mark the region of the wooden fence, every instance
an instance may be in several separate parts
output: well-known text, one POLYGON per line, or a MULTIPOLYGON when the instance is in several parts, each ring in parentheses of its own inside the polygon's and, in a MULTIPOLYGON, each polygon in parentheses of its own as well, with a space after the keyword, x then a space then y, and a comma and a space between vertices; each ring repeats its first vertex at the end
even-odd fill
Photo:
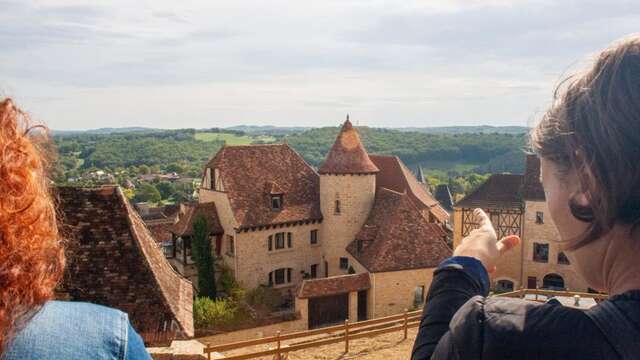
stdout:
MULTIPOLYGON (((210 360, 212 352, 221 352, 260 345, 273 344, 269 349, 225 357, 226 360, 241 360, 273 355, 275 360, 284 360, 289 352, 331 344, 344 342, 345 353, 349 353, 349 342, 356 339, 367 338, 387 333, 402 331, 405 340, 409 328, 418 327, 422 314, 422 310, 410 312, 406 311, 401 314, 358 322, 351 323, 347 319, 344 324, 306 331, 301 331, 283 335, 278 332, 275 336, 220 345, 213 346, 205 344, 204 352, 210 360), (313 339, 283 346, 282 341, 306 338, 317 335, 332 335, 325 337, 313 339)), ((539 296, 551 297, 556 296, 578 296, 586 298, 594 298, 597 302, 607 299, 609 295, 587 293, 532 289, 522 289, 511 292, 494 295, 497 296, 523 298, 527 295, 535 295, 534 301, 546 301, 537 297, 539 296)))
POLYGON ((213 346, 206 344, 204 352, 210 360, 212 352, 220 352, 260 345, 273 344, 269 349, 243 354, 224 357, 228 360, 241 360, 273 355, 276 360, 284 359, 283 355, 295 351, 331 344, 344 342, 345 353, 349 353, 349 342, 352 340, 371 337, 387 333, 402 331, 405 340, 409 328, 417 327, 420 321, 422 310, 410 312, 406 311, 402 314, 352 323, 345 319, 344 324, 311 330, 281 335, 279 331, 275 336, 221 345, 213 346), (333 335, 331 336, 283 346, 282 341, 306 338, 318 335, 333 335))

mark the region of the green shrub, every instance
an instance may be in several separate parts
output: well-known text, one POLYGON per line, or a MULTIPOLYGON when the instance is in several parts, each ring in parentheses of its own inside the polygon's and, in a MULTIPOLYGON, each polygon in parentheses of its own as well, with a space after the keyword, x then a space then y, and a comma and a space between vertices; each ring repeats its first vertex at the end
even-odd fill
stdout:
POLYGON ((213 300, 206 297, 198 297, 194 302, 194 318, 195 326, 199 328, 207 328, 223 326, 227 325, 233 322, 236 316, 238 309, 234 301, 227 299, 219 299, 213 300))
POLYGON ((268 311, 273 311, 277 309, 282 303, 282 299, 280 295, 277 291, 272 288, 264 286, 260 286, 246 293, 246 299, 247 303, 255 307, 261 307, 268 311))
POLYGON ((232 299, 237 302, 239 302, 244 299, 245 295, 245 291, 235 279, 229 269, 223 265, 221 267, 221 272, 219 276, 219 285, 223 292, 232 299))

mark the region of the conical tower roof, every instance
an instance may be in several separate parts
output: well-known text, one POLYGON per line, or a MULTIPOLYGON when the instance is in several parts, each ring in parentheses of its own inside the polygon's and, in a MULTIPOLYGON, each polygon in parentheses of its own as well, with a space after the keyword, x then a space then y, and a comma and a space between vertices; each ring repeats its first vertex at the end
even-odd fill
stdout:
POLYGON ((347 118, 338 136, 325 161, 319 169, 319 174, 371 174, 376 173, 380 170, 376 166, 370 159, 364 147, 356 130, 347 118))

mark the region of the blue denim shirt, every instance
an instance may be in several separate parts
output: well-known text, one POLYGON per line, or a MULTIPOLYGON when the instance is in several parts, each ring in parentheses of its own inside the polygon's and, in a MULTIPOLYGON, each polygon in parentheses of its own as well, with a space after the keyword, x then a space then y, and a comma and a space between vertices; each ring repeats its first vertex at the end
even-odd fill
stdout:
POLYGON ((23 329, 18 332, 5 350, 4 357, 0 356, 4 360, 54 359, 58 360, 93 359, 97 360, 108 359, 128 360, 151 359, 144 346, 142 339, 131 326, 127 314, 117 310, 102 306, 87 303, 52 301, 46 304, 27 324, 23 329))

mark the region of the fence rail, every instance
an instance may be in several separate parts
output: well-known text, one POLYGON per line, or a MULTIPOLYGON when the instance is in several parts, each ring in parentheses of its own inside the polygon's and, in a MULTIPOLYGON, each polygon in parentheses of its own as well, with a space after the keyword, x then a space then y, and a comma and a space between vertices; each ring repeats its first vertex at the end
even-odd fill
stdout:
MULTIPOLYGON (((345 353, 349 353, 349 344, 352 340, 372 337, 387 333, 403 331, 403 339, 407 339, 409 329, 419 326, 422 310, 409 312, 406 309, 404 313, 375 319, 352 323, 346 320, 344 324, 310 330, 291 333, 283 335, 279 332, 274 336, 213 346, 207 343, 204 349, 207 359, 211 359, 211 352, 222 352, 259 345, 274 344, 271 348, 238 355, 226 356, 225 360, 241 360, 273 355, 275 360, 284 360, 289 352, 343 342, 345 346, 345 353), (307 338, 316 335, 333 335, 318 339, 311 339, 307 341, 283 346, 282 341, 307 338)), ((499 294, 495 296, 522 298, 529 294, 537 296, 572 296, 589 297, 598 300, 603 300, 609 297, 605 294, 599 294, 533 289, 522 289, 510 292, 499 294)))

